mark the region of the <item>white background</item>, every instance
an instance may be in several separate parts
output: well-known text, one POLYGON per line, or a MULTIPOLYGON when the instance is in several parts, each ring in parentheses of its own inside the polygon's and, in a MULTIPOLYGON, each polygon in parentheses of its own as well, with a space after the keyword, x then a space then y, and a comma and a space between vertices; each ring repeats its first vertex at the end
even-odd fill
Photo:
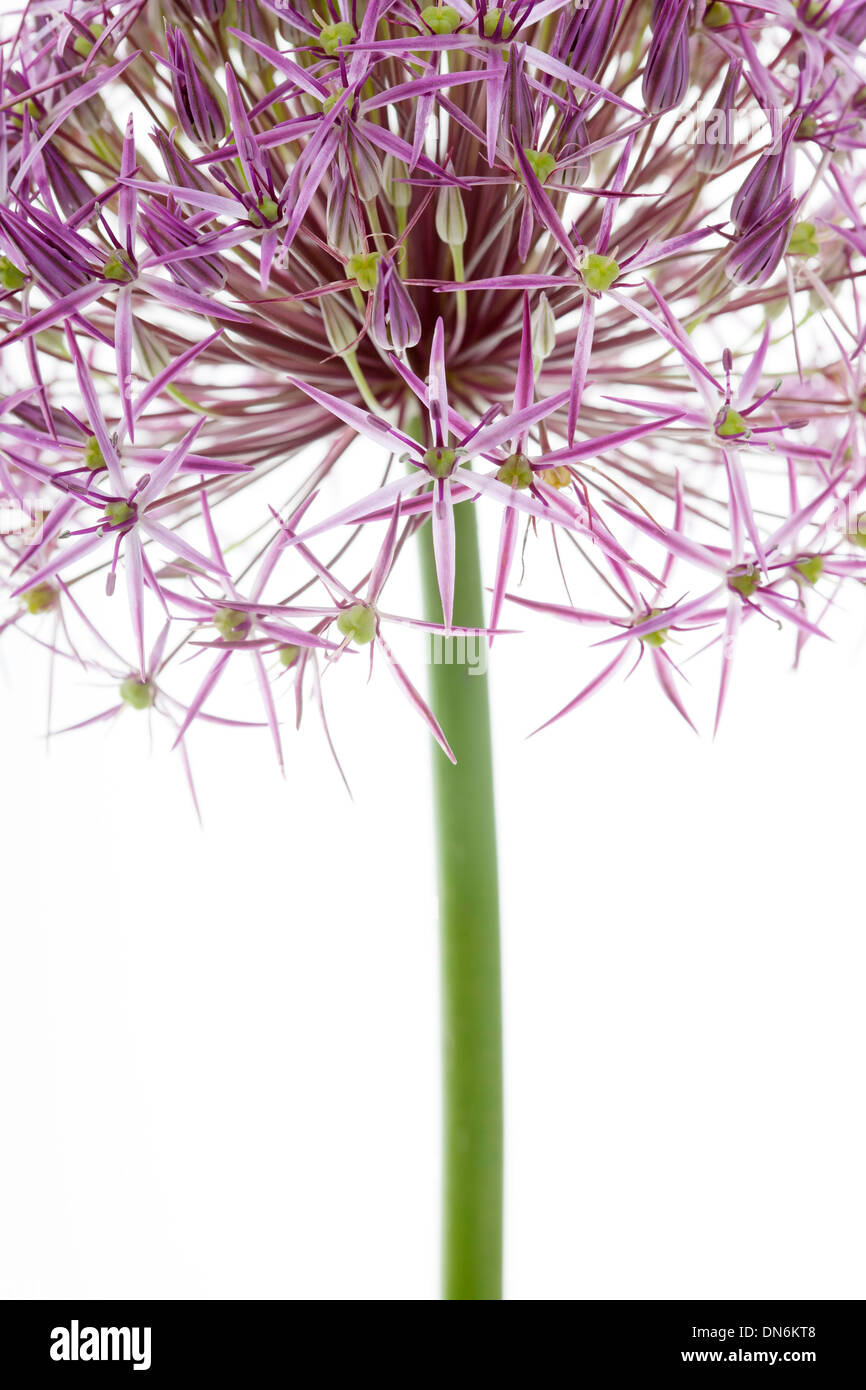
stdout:
MULTIPOLYGON (((427 1300, 437 1297, 438 1109, 437 960, 426 734, 383 671, 367 687, 359 671, 325 694, 356 800, 346 797, 314 722, 287 736, 288 778, 281 782, 261 733, 200 728, 190 742, 206 827, 198 828, 175 755, 148 751, 147 716, 127 709, 119 724, 45 742, 45 663, 13 633, 2 654, 2 1142, 0 1292, 7 1297, 162 1297, 427 1300)), ((555 623, 496 646, 493 668, 503 889, 508 1088, 507 1292, 510 1299, 863 1297, 863 809, 864 608, 853 596, 833 627, 836 643, 809 643, 799 673, 790 672, 791 639, 761 620, 746 628, 720 737, 695 737, 660 697, 646 667, 536 739, 524 735, 568 699, 600 664, 582 637, 555 623)), ((701 728, 710 728, 717 655, 689 666, 701 728)), ((112 701, 91 690, 93 711, 112 701)))

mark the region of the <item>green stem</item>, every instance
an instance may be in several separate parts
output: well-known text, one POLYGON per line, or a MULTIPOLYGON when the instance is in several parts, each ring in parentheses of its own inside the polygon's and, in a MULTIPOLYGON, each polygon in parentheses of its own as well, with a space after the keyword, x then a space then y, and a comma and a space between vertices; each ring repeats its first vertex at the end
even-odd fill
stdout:
MULTIPOLYGON (((458 760, 454 767, 437 746, 434 750, 434 784, 437 828, 442 989, 444 1150, 443 1297, 448 1300, 499 1300, 502 1295, 502 1170, 503 1148, 501 999, 498 888, 492 755, 484 637, 467 662, 458 637, 443 642, 444 660, 431 663, 431 703, 458 760)), ((455 624, 481 629, 484 625, 483 596, 474 505, 467 502, 455 506, 456 556, 455 624)), ((443 621, 429 524, 420 533, 425 604, 428 620, 443 621)))

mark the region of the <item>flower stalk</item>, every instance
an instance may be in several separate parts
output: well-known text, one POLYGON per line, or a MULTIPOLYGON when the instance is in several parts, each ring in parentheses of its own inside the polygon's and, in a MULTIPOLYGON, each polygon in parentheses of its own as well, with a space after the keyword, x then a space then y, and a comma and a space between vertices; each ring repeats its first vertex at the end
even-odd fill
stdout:
MULTIPOLYGON (((499 1300, 502 1293, 503 1093, 501 983, 497 860, 492 750, 487 676, 479 667, 458 661, 460 638, 445 638, 441 646, 443 659, 430 664, 431 699, 448 733, 457 761, 453 765, 439 747, 432 750, 437 840, 442 1009, 443 1098, 443 1297, 448 1300, 499 1300)), ((464 627, 483 629, 484 617, 476 517, 470 502, 454 508, 456 564, 455 622, 464 627)), ((424 526, 420 548, 426 618, 439 623, 442 612, 430 526, 424 526)))

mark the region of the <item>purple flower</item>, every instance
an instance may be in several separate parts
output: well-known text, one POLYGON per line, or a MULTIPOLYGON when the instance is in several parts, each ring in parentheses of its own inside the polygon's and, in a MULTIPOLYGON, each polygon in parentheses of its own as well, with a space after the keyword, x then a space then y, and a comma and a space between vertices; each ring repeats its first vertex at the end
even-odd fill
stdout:
POLYGON ((175 107, 182 129, 189 138, 202 145, 210 145, 220 140, 225 133, 225 120, 219 104, 210 89, 192 54, 185 35, 178 27, 167 26, 166 39, 175 107))
POLYGON ((706 647, 725 652, 717 708, 722 709, 738 627, 794 633, 794 656, 828 625, 835 590, 866 575, 866 465, 862 453, 866 308, 857 258, 863 253, 864 132, 858 54, 864 5, 706 13, 686 0, 656 0, 649 12, 618 0, 421 6, 381 0, 357 6, 173 0, 167 28, 151 5, 67 6, 55 24, 43 7, 27 8, 4 50, 0 151, 0 342, 4 351, 0 428, 0 504, 34 522, 0 537, 1 629, 42 641, 115 683, 110 716, 130 709, 167 719, 183 756, 199 719, 265 727, 282 764, 285 715, 325 717, 321 692, 364 653, 395 678, 415 713, 449 754, 448 735, 390 642, 399 624, 431 629, 398 596, 397 558, 425 531, 432 536, 443 632, 451 627, 459 578, 456 522, 471 509, 490 530, 487 636, 498 636, 507 605, 551 615, 563 641, 610 643, 590 681, 562 694, 572 711, 638 661, 683 716, 683 663, 706 647), (769 146, 747 165, 737 125, 757 109, 770 128, 769 146), (255 709, 226 713, 234 670, 253 677, 255 709), (691 123, 675 114, 691 90, 708 116, 696 146, 691 123), (104 621, 106 603, 129 637, 109 658, 104 621))
POLYGON ((692 0, 655 0, 651 23, 653 31, 644 71, 642 91, 647 110, 654 114, 677 106, 682 102, 689 85, 689 34, 688 23, 692 0))

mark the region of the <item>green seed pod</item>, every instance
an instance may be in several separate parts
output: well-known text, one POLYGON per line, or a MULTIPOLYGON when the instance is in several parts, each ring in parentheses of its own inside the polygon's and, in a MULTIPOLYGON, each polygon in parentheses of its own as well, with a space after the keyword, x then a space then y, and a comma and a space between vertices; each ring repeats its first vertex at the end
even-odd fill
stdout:
POLYGON ((46 581, 37 585, 23 594, 22 598, 28 612, 35 615, 49 611, 56 606, 59 596, 58 591, 46 581))
POLYGON ((455 7, 447 5, 433 5, 425 7, 421 12, 421 18, 434 34, 445 35, 453 33, 458 27, 460 23, 460 17, 455 7))
POLYGON ((523 152, 527 161, 541 184, 544 184, 553 172, 556 166, 556 160, 550 153, 535 150, 527 147, 523 152))
POLYGON ((103 268, 103 274, 104 278, 120 283, 129 282, 133 277, 130 267, 120 253, 115 252, 107 259, 103 268))
POLYGON ((443 479, 449 477, 453 471, 457 458, 457 451, 451 448, 441 446, 428 449, 423 456, 423 464, 434 477, 443 479))
POLYGON ((285 644, 279 648, 278 654, 281 665, 288 669, 297 664, 301 650, 299 646, 292 644, 285 644))
POLYGON ((855 528, 847 532, 847 540, 852 544, 859 548, 866 549, 866 513, 861 513, 856 520, 855 528))
POLYGON ((484 16, 483 27, 484 34, 488 38, 498 37, 502 39, 508 39, 513 31, 515 22, 499 8, 489 8, 484 16))
POLYGON ((321 45, 326 53, 330 55, 335 55, 341 45, 345 46, 351 43, 357 36, 355 29, 351 24, 345 21, 341 21, 333 24, 326 25, 321 29, 320 36, 321 45))
POLYGON ((120 684, 120 693, 122 700, 136 710, 143 710, 153 706, 155 698, 155 688, 149 680, 142 681, 138 678, 130 676, 120 684))
POLYGON ((106 505, 105 512, 105 516, 112 525, 119 526, 124 524, 131 520, 135 514, 134 509, 125 502, 121 501, 117 502, 110 502, 106 505))
POLYGON ((90 471, 95 473, 103 470, 107 467, 98 439, 94 436, 90 436, 86 442, 83 456, 84 466, 90 471))
POLYGON ((232 643, 243 642, 249 630, 249 616, 243 611, 230 608, 218 609, 214 617, 213 622, 224 641, 232 643))
POLYGON ((598 292, 606 291, 613 285, 619 274, 619 266, 614 257, 592 253, 586 257, 582 269, 582 278, 589 291, 598 292))
POLYGON ((728 5, 719 0, 710 0, 704 14, 703 22, 709 28, 719 28, 729 25, 732 20, 731 10, 728 5))
POLYGON ((516 489, 526 489, 533 483, 533 474, 529 460, 525 454, 516 453, 509 456, 496 474, 497 480, 516 489))
POLYGON ((808 584, 814 585, 820 577, 823 571, 824 565, 823 557, 819 555, 814 555, 798 562, 796 566, 797 571, 801 574, 808 584))
POLYGON ((715 431, 718 436, 725 438, 748 434, 748 425, 744 417, 737 411, 730 407, 725 407, 715 427, 715 431))
MULTIPOLYGON (((640 635, 640 641, 648 646, 657 648, 662 646, 666 641, 669 629, 665 628, 645 634, 640 635)), ((643 623, 660 616, 662 610, 654 608, 650 610, 648 614, 639 619, 639 623, 643 623)))
POLYGON ((538 472, 537 480, 558 490, 570 486, 573 479, 570 468, 566 465, 546 467, 538 472))
POLYGON ((371 292, 375 289, 378 278, 378 267, 381 253, 375 252, 368 253, 356 253, 349 258, 346 268, 348 277, 355 279, 360 289, 366 292, 371 292))
POLYGON ((817 240, 817 230, 814 223, 807 221, 800 221, 794 225, 787 249, 787 254, 792 256, 807 257, 818 255, 820 250, 817 240))
POLYGON ((759 575, 756 565, 741 566, 729 572, 727 578, 727 584, 728 588, 738 593, 744 598, 750 598, 755 592, 759 585, 759 575))
POLYGON ((3 254, 0 258, 0 285, 4 289, 10 291, 16 291, 22 288, 26 282, 27 276, 3 254))
POLYGON ((341 612, 337 620, 337 626, 341 634, 359 645, 369 644, 374 638, 376 630, 376 616, 374 610, 364 603, 359 603, 341 612))
POLYGON ((255 210, 258 215, 264 224, 271 225, 279 220, 280 214, 279 206, 275 200, 268 195, 263 195, 259 200, 255 210))

